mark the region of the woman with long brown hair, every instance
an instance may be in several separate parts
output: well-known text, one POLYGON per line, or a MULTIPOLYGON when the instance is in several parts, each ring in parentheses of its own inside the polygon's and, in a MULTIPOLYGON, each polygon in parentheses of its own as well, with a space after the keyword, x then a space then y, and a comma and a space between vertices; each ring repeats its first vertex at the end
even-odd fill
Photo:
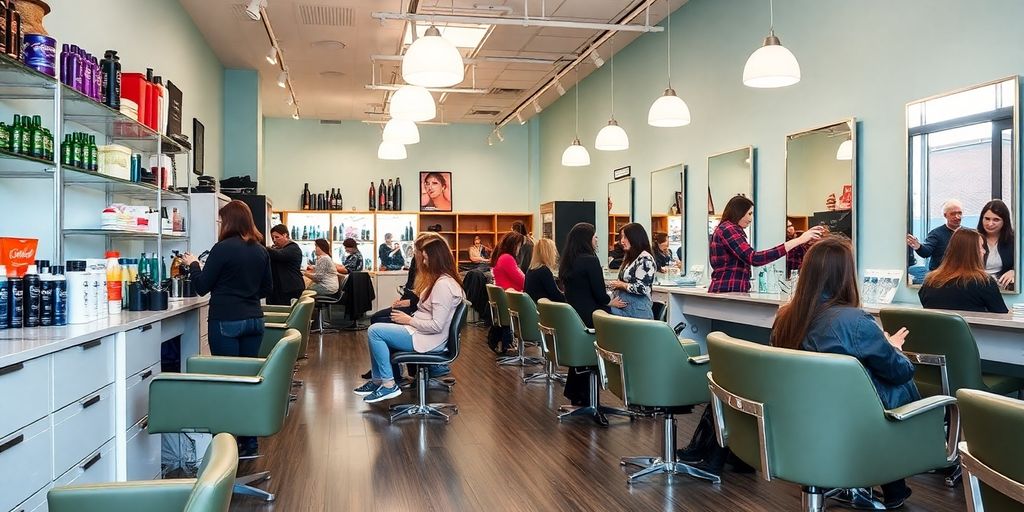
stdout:
POLYGON ((628 223, 620 229, 619 240, 625 252, 617 279, 609 284, 614 294, 610 303, 613 314, 632 318, 653 319, 651 292, 655 273, 657 269, 655 260, 647 233, 643 226, 637 223, 628 223))
POLYGON ((994 277, 986 271, 983 261, 985 250, 985 239, 979 232, 968 228, 960 228, 951 237, 940 266, 928 274, 919 292, 919 297, 924 308, 1001 313, 1007 313, 1008 309, 1002 298, 999 287, 994 277))
POLYGON ((983 259, 985 270, 996 278, 1000 288, 1005 289, 1011 289, 1015 281, 1015 238, 1011 215, 1008 207, 1002 200, 994 199, 985 204, 982 209, 977 228, 985 239, 983 259))
MULTIPOLYGON (((770 339, 773 346, 791 349, 847 355, 857 358, 866 369, 885 408, 892 409, 921 398, 913 380, 914 366, 900 350, 909 331, 902 329, 893 335, 883 332, 871 316, 860 307, 856 268, 850 242, 843 237, 829 237, 820 240, 807 251, 802 264, 799 284, 790 302, 780 308, 773 326, 770 339)), ((911 493, 903 479, 881 485, 885 509, 899 508, 911 493)), ((869 494, 851 489, 840 494, 840 501, 863 501, 872 499, 869 494)))
POLYGON ((491 255, 491 264, 495 285, 504 289, 510 289, 521 292, 524 285, 524 273, 520 268, 516 257, 525 242, 525 237, 516 231, 509 231, 503 237, 491 255))
POLYGON ((412 316, 393 308, 391 315, 392 323, 378 323, 371 325, 368 331, 368 343, 372 364, 371 379, 353 391, 358 395, 364 396, 364 402, 371 403, 391 399, 401 395, 401 390, 396 381, 390 361, 391 351, 415 351, 421 353, 438 352, 445 349, 448 331, 457 307, 464 299, 462 285, 450 247, 443 238, 420 236, 415 243, 414 257, 417 263, 417 273, 414 285, 416 296, 420 298, 415 312, 412 316))

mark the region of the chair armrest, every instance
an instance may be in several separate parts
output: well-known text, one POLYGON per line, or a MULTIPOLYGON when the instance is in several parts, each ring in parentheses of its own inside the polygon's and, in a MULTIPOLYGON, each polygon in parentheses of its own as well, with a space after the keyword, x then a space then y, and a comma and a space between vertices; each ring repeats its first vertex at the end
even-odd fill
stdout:
POLYGON ((709 363, 710 359, 709 355, 700 355, 698 356, 692 356, 688 358, 688 362, 695 365, 705 365, 709 363))
POLYGON ((172 381, 179 382, 196 382, 216 384, 218 383, 252 385, 258 384, 262 382, 263 378, 259 376, 226 375, 214 374, 176 373, 161 373, 154 378, 150 385, 172 381))
POLYGON ((286 323, 282 322, 265 322, 264 328, 265 330, 270 329, 286 330, 288 327, 286 323))
POLYGON ((206 374, 240 376, 256 376, 262 368, 265 359, 261 358, 214 356, 194 356, 187 359, 187 372, 191 374, 206 374))
POLYGON ((279 422, 283 420, 287 401, 286 396, 271 394, 262 377, 165 373, 154 378, 149 387, 149 433, 173 433, 188 431, 216 433, 227 432, 237 435, 265 436, 274 433, 279 422), (284 402, 276 403, 283 398, 284 402))
POLYGON ((956 399, 952 397, 943 395, 934 396, 912 402, 903 406, 884 411, 887 419, 898 421, 902 421, 933 410, 956 404, 956 399))
POLYGON ((587 334, 596 335, 596 329, 592 328, 585 328, 585 330, 587 334))
POLYGON ((163 512, 180 511, 184 509, 195 484, 195 479, 171 479, 163 480, 78 485, 54 488, 47 493, 48 510, 52 512, 116 512, 142 510, 149 512, 163 512))
POLYGON ((290 313, 293 307, 292 306, 276 305, 263 305, 261 307, 264 314, 271 313, 282 313, 286 315, 290 313))
POLYGON ((286 322, 288 318, 291 314, 290 312, 264 312, 264 323, 282 323, 286 322))

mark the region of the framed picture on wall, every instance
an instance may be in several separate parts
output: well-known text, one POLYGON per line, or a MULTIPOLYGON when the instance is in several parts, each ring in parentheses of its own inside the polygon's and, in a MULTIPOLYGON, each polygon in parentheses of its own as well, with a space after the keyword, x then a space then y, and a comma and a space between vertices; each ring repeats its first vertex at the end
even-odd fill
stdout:
POLYGON ((452 189, 452 172, 448 171, 420 171, 420 211, 429 212, 453 212, 452 189))

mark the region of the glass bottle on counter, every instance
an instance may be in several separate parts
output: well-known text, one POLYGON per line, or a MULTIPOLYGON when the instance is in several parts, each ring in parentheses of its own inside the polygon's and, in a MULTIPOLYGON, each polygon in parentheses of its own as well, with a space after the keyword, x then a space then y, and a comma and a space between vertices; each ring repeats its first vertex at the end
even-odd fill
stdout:
POLYGON ((96 143, 95 136, 90 135, 88 145, 88 152, 89 156, 87 169, 93 171, 98 171, 98 148, 96 143))
POLYGON ((385 183, 383 179, 381 179, 379 184, 378 191, 378 210, 388 210, 387 189, 385 183))
POLYGON ((393 182, 390 178, 387 183, 387 190, 386 194, 387 200, 387 210, 394 210, 394 186, 393 182))
POLYGON ((369 189, 369 194, 368 207, 370 211, 375 211, 377 203, 376 202, 377 198, 375 193, 375 189, 373 181, 371 181, 369 189))
POLYGON ((301 196, 300 200, 301 210, 309 210, 311 205, 310 206, 311 198, 311 194, 309 190, 309 184, 305 182, 304 187, 301 196))
POLYGON ((395 181, 393 205, 393 209, 396 211, 402 211, 402 187, 400 182, 400 178, 396 178, 395 181))
POLYGON ((21 121, 21 116, 15 113, 13 123, 11 126, 11 134, 8 148, 11 153, 18 154, 22 154, 22 131, 23 129, 21 121))

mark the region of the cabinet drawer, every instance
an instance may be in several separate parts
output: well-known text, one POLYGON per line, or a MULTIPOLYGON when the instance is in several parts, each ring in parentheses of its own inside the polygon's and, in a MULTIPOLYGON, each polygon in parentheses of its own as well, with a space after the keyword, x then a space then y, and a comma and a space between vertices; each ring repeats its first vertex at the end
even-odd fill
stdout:
POLYGON ((48 484, 31 497, 17 506, 12 510, 15 512, 48 512, 47 499, 47 494, 51 486, 48 484))
POLYGON ((53 438, 53 447, 54 476, 63 474, 77 462, 81 460, 112 438, 114 434, 114 415, 113 385, 108 385, 102 389, 83 398, 79 401, 71 404, 53 414, 54 433, 53 438))
POLYGON ((80 460, 62 475, 54 481, 54 487, 113 482, 116 478, 115 471, 114 442, 112 438, 100 447, 87 454, 84 458, 80 460))
POLYGON ((2 414, 0 414, 0 436, 6 435, 49 414, 50 380, 50 356, 45 356, 0 368, 0 394, 3 398, 2 414))
POLYGON ((155 376, 162 370, 159 362, 152 366, 128 378, 126 383, 127 389, 127 425, 134 425, 148 415, 149 391, 149 386, 155 376))
POLYGON ((161 341, 165 341, 184 334, 185 330, 186 318, 191 313, 183 313, 164 319, 162 322, 162 336, 161 341))
POLYGON ((53 410, 57 410, 113 382, 114 350, 114 339, 112 335, 57 352, 53 356, 53 410))
POLYGON ((147 423, 143 421, 130 428, 127 434, 128 440, 126 445, 127 469, 127 480, 129 481, 157 479, 161 471, 162 434, 149 434, 146 430, 147 423))
POLYGON ((0 476, 0 510, 8 510, 27 499, 34 493, 48 484, 52 478, 51 461, 51 438, 49 426, 49 418, 43 418, 10 435, 0 438, 0 476))
POLYGON ((161 322, 155 322, 126 332, 126 375, 133 375, 154 364, 160 362, 161 358, 160 345, 162 340, 161 329, 161 322))

